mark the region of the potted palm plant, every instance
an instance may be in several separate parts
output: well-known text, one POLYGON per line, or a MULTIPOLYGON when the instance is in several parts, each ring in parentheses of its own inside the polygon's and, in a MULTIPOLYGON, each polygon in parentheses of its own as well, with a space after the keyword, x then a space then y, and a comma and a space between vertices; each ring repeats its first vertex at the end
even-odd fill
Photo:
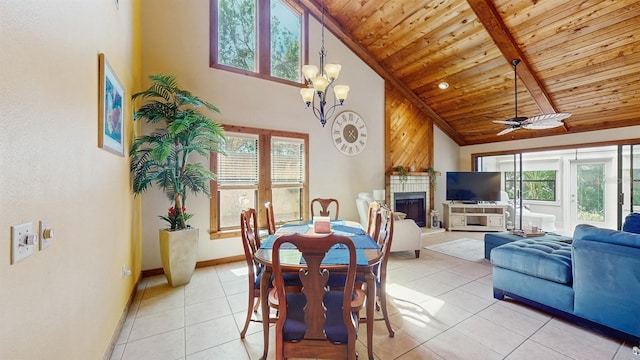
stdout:
POLYGON ((153 75, 149 77, 152 82, 149 88, 133 95, 131 100, 141 99, 145 101, 134 113, 134 120, 142 120, 149 124, 157 124, 157 128, 149 133, 137 137, 133 140, 130 152, 133 193, 137 196, 154 185, 161 189, 171 204, 167 214, 159 217, 169 223, 169 228, 160 229, 160 246, 163 268, 170 286, 178 286, 188 283, 195 268, 199 230, 191 227, 186 223, 194 214, 187 214, 186 202, 188 193, 195 195, 203 193, 210 197, 210 183, 216 176, 203 162, 193 161, 191 155, 198 154, 207 159, 209 154, 219 152, 226 139, 221 125, 208 117, 199 110, 203 108, 211 112, 219 113, 219 108, 180 88, 173 75, 153 75))

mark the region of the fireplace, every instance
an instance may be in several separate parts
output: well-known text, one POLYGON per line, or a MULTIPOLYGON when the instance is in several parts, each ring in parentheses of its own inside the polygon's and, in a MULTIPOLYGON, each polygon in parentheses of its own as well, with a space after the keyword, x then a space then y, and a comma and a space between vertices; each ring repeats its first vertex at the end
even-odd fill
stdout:
POLYGON ((394 211, 401 212, 406 214, 406 218, 413 219, 419 227, 426 227, 426 192, 396 192, 394 195, 394 211))

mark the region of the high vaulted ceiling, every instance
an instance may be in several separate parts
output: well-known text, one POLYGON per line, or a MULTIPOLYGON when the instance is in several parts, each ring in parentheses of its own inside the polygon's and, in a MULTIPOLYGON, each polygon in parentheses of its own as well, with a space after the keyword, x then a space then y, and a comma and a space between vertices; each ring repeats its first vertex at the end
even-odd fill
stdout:
MULTIPOLYGON (((640 0, 437 0, 324 0, 326 28, 331 31, 389 83, 398 89, 441 129, 460 145, 468 145, 629 126, 640 124, 640 0), (557 112, 573 113, 560 128, 542 130, 521 129, 502 136, 495 135, 507 126, 491 122, 512 118, 515 112, 513 60, 517 58, 523 60, 518 67, 518 116, 532 116, 557 112), (444 80, 451 85, 445 90, 438 89, 438 84, 444 80)), ((319 19, 323 0, 297 0, 319 19)))

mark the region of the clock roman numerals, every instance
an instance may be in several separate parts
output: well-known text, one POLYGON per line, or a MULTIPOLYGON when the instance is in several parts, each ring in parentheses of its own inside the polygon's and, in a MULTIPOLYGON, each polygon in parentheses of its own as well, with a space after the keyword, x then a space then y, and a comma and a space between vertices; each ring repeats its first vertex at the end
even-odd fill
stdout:
POLYGON ((345 111, 335 117, 332 127, 332 132, 331 134, 334 144, 339 151, 348 156, 354 156, 363 151, 366 146, 368 136, 366 122, 356 113, 352 111, 345 111))

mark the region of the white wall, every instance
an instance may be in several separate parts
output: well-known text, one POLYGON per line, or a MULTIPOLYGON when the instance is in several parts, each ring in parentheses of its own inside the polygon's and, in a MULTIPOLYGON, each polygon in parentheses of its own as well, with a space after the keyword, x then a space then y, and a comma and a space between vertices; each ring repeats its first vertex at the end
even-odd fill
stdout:
MULTIPOLYGON (((98 54, 102 52, 121 81, 128 96, 137 85, 138 0, 122 1, 117 9, 113 0, 67 1, 3 0, 0 5, 0 216, 0 359, 102 359, 140 273, 140 244, 137 211, 139 204, 131 197, 128 156, 119 156, 98 148, 98 54), (34 253, 17 264, 10 265, 10 226, 32 221, 34 233, 38 231, 38 220, 48 218, 55 235, 48 248, 34 253), (130 268, 134 275, 122 278, 121 265, 130 268)), ((124 102, 125 122, 123 128, 127 144, 131 134, 131 110, 128 102, 124 102)))
MULTIPOLYGON (((369 141, 363 152, 354 157, 343 156, 334 146, 330 136, 331 118, 324 129, 309 110, 305 110, 297 87, 209 68, 209 1, 185 1, 156 0, 142 2, 142 76, 158 73, 175 74, 180 85, 219 107, 223 114, 216 119, 222 123, 308 133, 310 145, 310 197, 334 197, 340 201, 340 214, 342 218, 358 220, 355 204, 356 193, 384 187, 384 81, 327 31, 325 35, 328 62, 339 62, 344 67, 337 83, 350 85, 351 89, 345 106, 336 112, 349 109, 360 114, 368 125, 369 141)), ((209 199, 202 197, 197 199, 190 198, 189 212, 197 214, 189 223, 201 229, 198 261, 216 259, 243 254, 239 239, 209 240, 207 232, 209 228, 209 199)), ((170 203, 156 191, 143 194, 143 269, 161 268, 158 245, 158 229, 164 226, 157 216, 165 212, 170 203)), ((310 63, 317 64, 320 45, 320 25, 315 19, 311 18, 309 30, 311 45, 309 52, 310 63)))
POLYGON ((434 193, 434 209, 438 211, 442 220, 443 208, 442 204, 446 201, 446 171, 459 171, 459 158, 460 146, 458 145, 441 130, 436 126, 434 126, 434 142, 433 146, 434 156, 434 169, 441 172, 442 175, 437 179, 437 184, 434 193))

